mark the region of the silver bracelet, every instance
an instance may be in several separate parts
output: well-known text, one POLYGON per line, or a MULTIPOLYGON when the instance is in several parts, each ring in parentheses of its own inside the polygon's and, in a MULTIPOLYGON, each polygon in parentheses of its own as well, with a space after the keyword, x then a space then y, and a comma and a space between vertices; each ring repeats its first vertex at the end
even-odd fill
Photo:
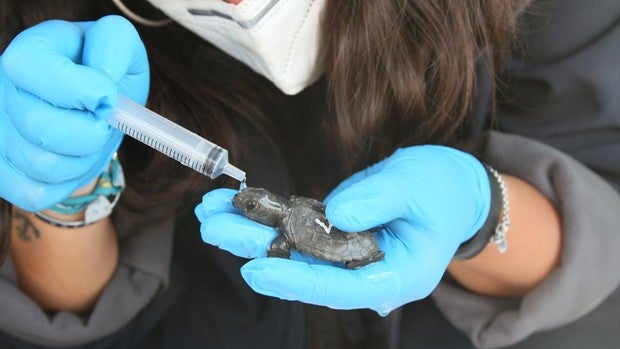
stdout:
POLYGON ((470 239, 460 244, 455 253, 454 259, 461 260, 471 259, 482 251, 491 243, 498 245, 500 253, 504 253, 507 247, 506 234, 510 225, 507 189, 504 181, 501 175, 493 168, 485 164, 484 167, 487 174, 488 183, 490 184, 491 204, 487 218, 483 225, 470 239))
POLYGON ((503 178, 494 168, 487 166, 487 167, 498 183, 501 190, 501 194, 502 204, 499 222, 496 227, 494 233, 489 240, 489 242, 498 245, 499 253, 504 253, 507 249, 507 244, 506 235, 508 231, 511 224, 509 213, 509 200, 506 186, 505 182, 503 178))

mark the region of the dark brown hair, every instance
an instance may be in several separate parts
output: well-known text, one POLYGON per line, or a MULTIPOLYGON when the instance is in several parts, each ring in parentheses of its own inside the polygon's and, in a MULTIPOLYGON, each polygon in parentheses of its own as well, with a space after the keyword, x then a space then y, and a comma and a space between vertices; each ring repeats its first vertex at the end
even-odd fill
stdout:
MULTIPOLYGON (((366 166, 392 152, 396 147, 424 143, 453 143, 458 137, 458 131, 470 112, 476 91, 475 64, 483 56, 489 71, 494 72, 510 49, 515 35, 518 13, 529 0, 329 0, 326 8, 324 22, 325 67, 331 104, 335 115, 332 141, 340 147, 339 155, 347 172, 366 166)), ((281 99, 272 86, 241 65, 176 24, 162 28, 139 28, 148 50, 152 67, 152 84, 149 107, 228 148, 232 154, 243 154, 247 146, 239 142, 255 130, 274 135, 277 115, 282 115, 281 99)), ((120 151, 127 174, 128 188, 123 195, 123 204, 135 210, 146 210, 170 202, 170 213, 181 199, 206 191, 214 183, 127 138, 120 151)), ((107 1, 83 0, 59 0, 52 2, 32 0, 3 0, 0 4, 0 38, 3 49, 20 30, 46 19, 93 20, 115 11, 107 1)), ((0 244, 6 252, 10 225, 10 204, 0 201, 0 244)), ((141 1, 125 1, 132 5, 141 1)))
MULTIPOLYGON (((245 140, 261 135, 273 135, 267 140, 275 150, 277 137, 274 125, 285 110, 282 95, 270 82, 254 73, 248 68, 178 25, 173 23, 164 27, 152 28, 136 25, 149 55, 151 70, 151 82, 148 107, 176 122, 228 149, 233 163, 240 157, 245 157, 250 147, 245 140)), ((124 168, 127 186, 119 204, 134 211, 143 212, 155 210, 162 216, 174 214, 178 210, 197 203, 198 197, 216 186, 229 186, 237 183, 223 179, 211 180, 126 136, 118 153, 124 168)), ((26 28, 48 19, 61 19, 71 21, 95 20, 105 15, 119 12, 109 1, 85 0, 59 0, 51 2, 36 0, 1 0, 0 8, 0 50, 4 50, 13 37, 26 28)), ((10 243, 11 205, 0 198, 0 258, 6 255, 10 243)), ((138 11, 146 11, 161 16, 147 2, 126 0, 125 3, 138 11)))
POLYGON ((452 143, 458 136, 458 131, 470 112, 476 90, 475 62, 485 60, 492 75, 510 50, 515 36, 518 14, 529 0, 465 0, 461 1, 441 0, 330 0, 328 4, 324 21, 325 63, 332 105, 336 116, 336 126, 331 128, 335 131, 345 164, 354 169, 368 165, 368 161, 376 161, 392 152, 396 147, 424 143, 452 143))

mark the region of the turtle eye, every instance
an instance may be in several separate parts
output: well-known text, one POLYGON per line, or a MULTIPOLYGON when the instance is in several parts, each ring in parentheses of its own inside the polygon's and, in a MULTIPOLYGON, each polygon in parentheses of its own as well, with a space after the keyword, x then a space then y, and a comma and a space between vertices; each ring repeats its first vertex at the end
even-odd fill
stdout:
POLYGON ((249 201, 251 202, 247 202, 245 206, 246 210, 249 211, 254 210, 256 207, 256 202, 254 201, 249 201))

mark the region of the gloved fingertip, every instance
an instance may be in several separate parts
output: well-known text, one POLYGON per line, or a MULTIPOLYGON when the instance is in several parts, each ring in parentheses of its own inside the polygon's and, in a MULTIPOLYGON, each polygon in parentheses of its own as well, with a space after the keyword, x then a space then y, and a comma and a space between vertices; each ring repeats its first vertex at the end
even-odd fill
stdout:
POLYGON ((335 208, 328 207, 326 210, 326 216, 329 222, 340 229, 346 231, 354 231, 359 224, 358 220, 349 215, 339 207, 335 208))
POLYGON ((203 211, 202 204, 198 204, 194 209, 194 213, 197 218, 200 222, 203 222, 205 220, 206 216, 205 212, 203 211))
POLYGON ((257 259, 249 262, 242 266, 240 270, 242 276, 246 283, 257 293, 274 297, 279 297, 279 294, 274 289, 274 285, 269 281, 270 277, 270 273, 266 266, 262 263, 263 259, 257 259))
POLYGON ((101 97, 96 101, 94 106, 92 110, 97 117, 104 120, 113 113, 115 109, 116 101, 116 97, 106 94, 101 97))
POLYGON ((260 275, 266 268, 266 266, 262 259, 254 259, 256 260, 250 261, 242 266, 240 270, 242 276, 248 281, 254 280, 255 277, 260 275))
POLYGON ((337 200, 333 200, 326 206, 326 217, 331 224, 346 232, 353 232, 363 230, 369 228, 375 224, 368 221, 370 217, 370 212, 357 206, 355 202, 344 202, 337 200))
POLYGON ((392 309, 390 309, 383 307, 378 307, 376 308, 372 308, 378 315, 382 317, 386 317, 391 313, 392 309))
POLYGON ((194 210, 194 213, 201 223, 204 223, 206 219, 215 214, 224 212, 228 212, 233 211, 226 204, 222 205, 215 205, 208 203, 202 202, 197 204, 194 210))
POLYGON ((100 18, 95 24, 102 27, 102 31, 108 30, 108 31, 112 30, 118 33, 123 33, 127 34, 129 32, 137 35, 137 31, 132 23, 126 18, 119 15, 111 14, 100 18))
POLYGON ((218 239, 219 235, 217 234, 213 234, 211 231, 210 227, 206 226, 202 223, 200 227, 201 240, 205 243, 219 248, 222 242, 218 239))
POLYGON ((299 293, 300 290, 308 289, 312 289, 312 285, 306 285, 308 278, 300 277, 299 270, 293 273, 287 265, 293 263, 300 263, 279 258, 268 257, 266 258, 257 258, 245 264, 241 269, 241 275, 249 286, 258 293, 286 300, 303 300, 309 297, 304 297, 304 295, 299 293))
POLYGON ((195 213, 200 215, 203 219, 212 214, 222 212, 230 212, 234 211, 232 204, 232 198, 236 192, 234 190, 226 188, 220 188, 209 191, 202 196, 201 202, 197 205, 195 209, 195 213))
POLYGON ((122 16, 114 15, 103 16, 88 28, 84 35, 84 48, 82 58, 84 64, 90 67, 96 68, 103 72, 116 83, 128 74, 134 75, 143 72, 148 72, 148 62, 145 50, 138 33, 132 23, 122 16), (105 46, 106 50, 100 48, 105 46))
POLYGON ((202 204, 205 206, 209 206, 213 205, 220 206, 224 205, 225 206, 232 206, 232 199, 236 192, 235 190, 226 188, 219 188, 208 192, 203 195, 202 200, 202 204))

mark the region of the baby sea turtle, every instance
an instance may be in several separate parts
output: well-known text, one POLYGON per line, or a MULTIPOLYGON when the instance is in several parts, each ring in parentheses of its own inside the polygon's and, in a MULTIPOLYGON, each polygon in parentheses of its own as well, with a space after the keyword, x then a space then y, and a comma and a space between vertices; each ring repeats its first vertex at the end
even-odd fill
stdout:
POLYGON ((241 211, 243 215, 262 224, 276 228, 280 235, 273 240, 268 251, 267 255, 273 257, 290 258, 290 249, 295 249, 324 260, 335 262, 344 262, 346 268, 355 269, 384 258, 384 253, 380 250, 371 230, 353 233, 345 233, 332 226, 327 220, 325 213, 325 204, 311 198, 296 196, 286 199, 263 188, 248 187, 242 190, 234 196, 232 201, 234 206, 241 211))

